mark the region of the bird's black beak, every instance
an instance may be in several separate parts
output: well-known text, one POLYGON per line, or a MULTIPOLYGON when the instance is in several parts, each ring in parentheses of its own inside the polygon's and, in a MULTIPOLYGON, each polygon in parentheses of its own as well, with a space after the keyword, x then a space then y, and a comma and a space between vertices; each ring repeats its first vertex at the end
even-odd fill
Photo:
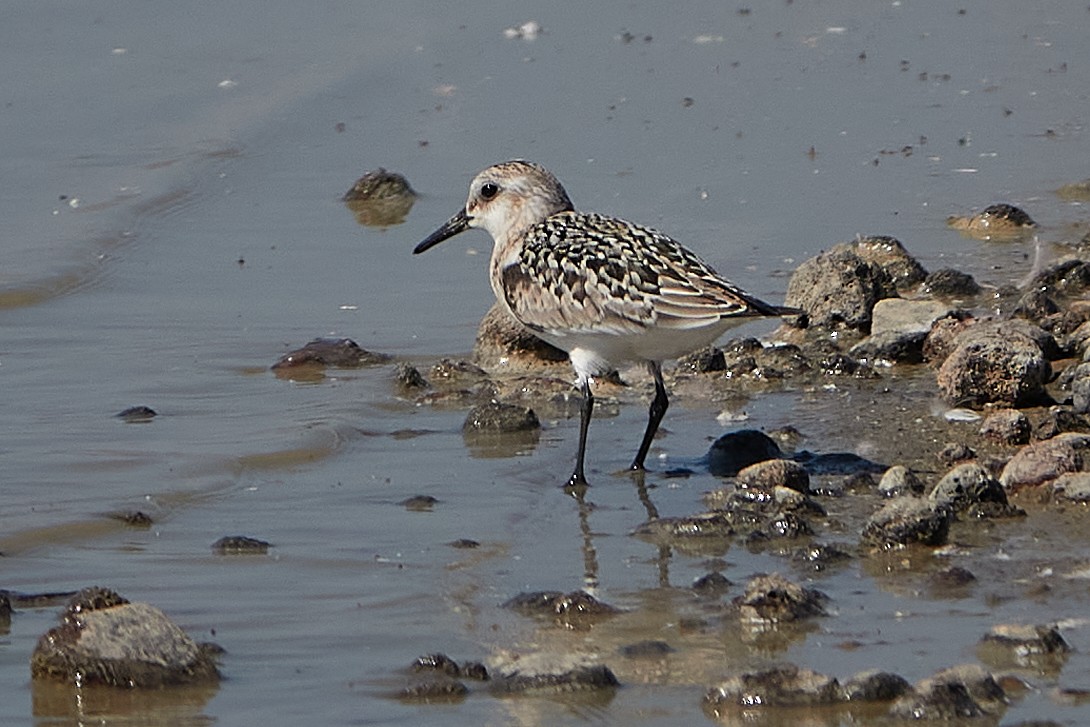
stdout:
POLYGON ((464 209, 457 213, 449 220, 414 248, 413 254, 419 254, 460 233, 468 229, 470 219, 464 209))

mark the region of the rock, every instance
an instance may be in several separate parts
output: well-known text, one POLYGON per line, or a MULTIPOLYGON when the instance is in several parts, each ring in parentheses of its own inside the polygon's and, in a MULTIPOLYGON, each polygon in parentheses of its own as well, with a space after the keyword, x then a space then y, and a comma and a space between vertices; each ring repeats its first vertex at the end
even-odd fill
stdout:
POLYGON ((851 242, 838 247, 847 247, 865 261, 877 265, 887 273, 898 291, 914 287, 926 278, 927 272, 919 262, 907 252, 902 243, 894 237, 878 235, 860 236, 851 242))
POLYGON ((824 606, 829 597, 819 590, 806 588, 790 581, 778 574, 774 573, 767 575, 756 575, 747 582, 743 595, 733 599, 732 604, 738 611, 740 619, 745 622, 770 624, 790 622, 828 614, 824 606))
POLYGON ((990 439, 1003 444, 1012 445, 1026 444, 1029 440, 1031 431, 1031 426, 1028 418, 1021 412, 1015 409, 999 409, 993 411, 985 418, 980 430, 981 434, 990 439))
POLYGON ((1052 487, 1053 497, 1058 500, 1085 504, 1090 502, 1090 473, 1084 472, 1062 474, 1052 481, 1052 487))
POLYGON ((168 686, 218 683, 219 675, 212 656, 220 650, 214 645, 196 643, 156 607, 143 603, 131 603, 114 592, 97 587, 81 590, 69 603, 62 616, 62 624, 46 632, 39 640, 31 658, 31 673, 34 678, 60 681, 82 687, 98 684, 126 688, 159 688, 168 686))
POLYGON ((396 504, 403 507, 407 510, 415 512, 431 512, 440 501, 433 496, 427 495, 417 495, 404 499, 396 504))
POLYGON ((963 589, 973 583, 977 580, 974 574, 965 568, 958 566, 949 566, 933 574, 930 580, 930 585, 933 589, 945 591, 953 589, 963 589))
POLYGON ((426 389, 429 385, 427 381, 417 368, 407 363, 399 363, 395 370, 395 379, 399 387, 403 390, 410 391, 426 389))
POLYGON ((967 236, 975 239, 1005 241, 1017 240, 1031 233, 1037 225, 1025 211, 1013 205, 1001 203, 988 206, 982 212, 968 217, 952 216, 947 218, 947 224, 967 236))
POLYGON ((944 302, 931 300, 911 300, 899 298, 885 298, 875 303, 872 314, 871 334, 894 333, 909 333, 928 334, 937 320, 955 315, 956 311, 944 302))
POLYGON ((881 333, 872 334, 852 347, 850 351, 851 356, 857 359, 868 362, 888 362, 908 364, 917 364, 923 362, 923 345, 926 338, 926 333, 920 332, 900 332, 889 331, 881 333))
POLYGON ((709 373, 723 371, 727 368, 724 352, 718 348, 710 346, 685 356, 678 360, 678 366, 679 370, 695 373, 709 373))
POLYGON ((1090 363, 1082 363, 1074 367, 1072 374, 1070 386, 1072 394, 1072 408, 1075 413, 1082 414, 1090 413, 1090 363))
POLYGON ((953 405, 978 408, 991 402, 1011 406, 1027 405, 1039 402, 1045 398, 1044 386, 1051 374, 1051 368, 1036 340, 1018 327, 1004 322, 999 324, 977 324, 967 329, 957 340, 955 349, 944 361, 937 374, 937 382, 944 398, 953 405))
POLYGON ((974 462, 966 462, 956 466, 943 476, 927 496, 935 509, 948 508, 957 513, 973 517, 1008 517, 1025 513, 1009 504, 1003 487, 984 467, 974 462))
POLYGON ((519 322, 514 319, 504 306, 498 302, 493 305, 480 322, 474 346, 473 361, 488 372, 523 372, 568 363, 568 354, 535 336, 519 322))
POLYGON ((244 536, 224 536, 211 545, 213 552, 219 555, 266 555, 271 543, 255 538, 244 536))
POLYGON ((775 487, 780 486, 805 494, 809 494, 809 474, 805 468, 793 461, 782 459, 770 459, 750 465, 739 471, 737 476, 738 486, 742 488, 762 488, 770 490, 775 487))
POLYGON ((1072 296, 1082 296, 1090 286, 1090 262, 1075 258, 1067 258, 1053 263, 1034 276, 1026 287, 1031 292, 1043 292, 1055 295, 1072 296))
POLYGON ((708 454, 708 463, 711 473, 716 476, 733 476, 746 467, 765 460, 782 458, 782 453, 776 442, 763 433, 756 430, 740 430, 722 435, 712 445, 708 454))
POLYGON ((934 509, 929 501, 919 498, 905 496, 892 499, 869 518, 862 532, 862 544, 881 549, 890 549, 903 547, 915 543, 931 546, 945 545, 952 515, 947 509, 934 509))
POLYGON ((439 652, 418 657, 409 668, 415 673, 437 673, 452 677, 464 677, 480 681, 486 681, 490 678, 486 667, 479 662, 468 662, 460 665, 445 654, 439 652))
POLYGON ((604 691, 611 692, 621 686, 613 672, 606 665, 582 665, 561 671, 535 670, 528 669, 525 660, 520 660, 518 668, 514 671, 503 673, 493 680, 489 690, 494 694, 499 695, 534 693, 566 694, 576 692, 589 692, 604 691))
POLYGON ((790 279, 784 305, 804 309, 808 316, 810 325, 825 328, 846 328, 868 333, 871 323, 871 311, 878 300, 896 296, 897 292, 890 276, 881 266, 867 261, 851 250, 839 246, 801 264, 790 279))
POLYGON ((149 407, 145 406, 135 406, 124 409, 115 416, 121 419, 127 423, 141 423, 150 422, 153 418, 157 416, 157 412, 149 407))
POLYGON ((894 673, 879 671, 867 671, 855 675, 843 684, 841 689, 844 700, 851 702, 868 702, 891 701, 905 694, 911 690, 911 685, 906 679, 894 673))
POLYGON ((698 593, 706 595, 718 595, 729 589, 733 583, 719 572, 710 572, 696 579, 692 585, 692 589, 698 593))
POLYGON ((748 711, 759 708, 810 707, 834 704, 843 700, 841 687, 836 679, 793 665, 784 665, 757 672, 747 672, 729 678, 708 690, 704 698, 704 708, 717 717, 722 717, 734 710, 748 711))
POLYGON ((737 534, 731 515, 724 512, 708 512, 690 516, 662 517, 651 519, 636 527, 633 534, 665 546, 676 547, 687 552, 721 553, 726 551, 728 539, 737 534))
POLYGON ((1000 483, 1009 491, 1024 487, 1040 485, 1055 479, 1065 473, 1086 471, 1088 468, 1087 451, 1090 447, 1090 436, 1076 433, 1062 433, 1050 439, 1025 446, 1014 455, 1004 468, 999 478, 1000 483))
POLYGON ((469 693, 469 689, 464 683, 454 680, 440 680, 438 681, 427 681, 411 685, 404 688, 397 694, 397 698, 404 702, 428 704, 437 703, 441 704, 462 702, 469 693))
POLYGON ((938 459, 946 465, 952 465, 956 463, 975 459, 977 455, 970 447, 962 442, 947 442, 938 453, 938 459))
POLYGON ((632 659, 659 659, 676 651, 667 642, 659 640, 646 640, 623 646, 619 649, 620 653, 627 658, 632 659))
POLYGON ((1071 408, 1057 405, 1049 407, 1038 420, 1033 429, 1032 436, 1039 440, 1051 439, 1062 433, 1090 433, 1090 425, 1085 417, 1074 412, 1071 408))
POLYGON ((923 355, 924 361, 936 367, 942 364, 956 348, 957 339, 963 332, 976 323, 973 319, 944 318, 936 321, 925 339, 923 346, 923 355))
POLYGON ((972 276, 968 274, 954 269, 945 268, 933 272, 927 276, 922 287, 925 292, 937 298, 946 299, 964 299, 971 298, 980 293, 981 289, 972 276))
POLYGON ((108 517, 121 522, 133 528, 146 529, 150 528, 154 521, 151 516, 141 511, 135 510, 125 510, 108 513, 108 517))
POLYGON ((845 563, 852 558, 851 553, 842 546, 835 544, 814 543, 806 547, 798 549, 791 553, 791 558, 794 562, 808 566, 814 571, 821 572, 833 566, 845 563))
POLYGON ((342 198, 346 205, 353 213, 358 223, 365 226, 382 228, 403 222, 415 202, 416 194, 402 175, 380 168, 361 176, 342 198))
POLYGON ((982 660, 996 668, 1030 668, 1047 672, 1055 672, 1059 671, 1071 649, 1055 626, 1044 625, 1001 624, 992 627, 988 633, 980 641, 978 652, 982 660))
POLYGON ((890 710, 890 715, 898 719, 920 721, 946 721, 993 716, 1005 709, 1006 695, 991 675, 976 664, 968 664, 943 670, 916 683, 913 689, 895 701, 890 710))
POLYGON ((474 406, 470 411, 463 425, 463 433, 487 433, 494 434, 531 431, 540 429, 541 425, 534 411, 527 407, 522 407, 501 403, 493 400, 485 404, 474 406))
POLYGON ((1055 192, 1060 198, 1069 201, 1090 201, 1090 179, 1086 179, 1078 182, 1069 183, 1062 186, 1055 192))
POLYGON ((347 338, 315 338, 302 347, 282 356, 271 368, 278 371, 302 367, 316 367, 355 368, 388 362, 391 358, 384 354, 374 353, 361 348, 357 343, 347 338))
POLYGON ((919 495, 924 493, 924 485, 917 475, 907 468, 901 465, 896 465, 886 470, 877 486, 878 493, 887 498, 908 495, 919 495))
POLYGON ((566 594, 558 591, 539 591, 518 594, 502 604, 503 608, 511 609, 525 616, 551 618, 568 628, 583 629, 588 628, 599 620, 617 615, 621 610, 601 601, 584 591, 574 591, 566 594))

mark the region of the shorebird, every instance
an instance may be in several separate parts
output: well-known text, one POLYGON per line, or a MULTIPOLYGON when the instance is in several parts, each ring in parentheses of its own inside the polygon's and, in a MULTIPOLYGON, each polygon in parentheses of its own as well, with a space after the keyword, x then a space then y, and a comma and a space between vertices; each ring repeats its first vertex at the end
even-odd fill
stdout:
POLYGON ((644 471, 646 456, 669 403, 662 376, 662 363, 713 343, 724 331, 750 317, 797 315, 799 310, 766 304, 727 281, 691 251, 663 233, 618 218, 576 211, 560 181, 544 167, 519 159, 490 166, 473 178, 465 207, 413 249, 416 255, 470 228, 483 228, 495 241, 490 261, 490 282, 496 297, 515 319, 540 338, 568 353, 583 397, 576 462, 567 487, 586 487, 584 464, 588 428, 594 406, 590 381, 620 363, 646 364, 654 380, 655 392, 650 405, 647 427, 630 469, 644 471))

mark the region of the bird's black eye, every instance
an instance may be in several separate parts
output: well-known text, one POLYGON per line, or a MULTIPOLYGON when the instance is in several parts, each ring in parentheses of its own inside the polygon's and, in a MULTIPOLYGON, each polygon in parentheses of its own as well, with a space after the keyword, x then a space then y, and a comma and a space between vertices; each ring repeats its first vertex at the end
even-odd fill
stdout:
POLYGON ((485 200, 489 200, 495 197, 499 192, 499 186, 492 182, 485 182, 480 189, 480 194, 485 200))

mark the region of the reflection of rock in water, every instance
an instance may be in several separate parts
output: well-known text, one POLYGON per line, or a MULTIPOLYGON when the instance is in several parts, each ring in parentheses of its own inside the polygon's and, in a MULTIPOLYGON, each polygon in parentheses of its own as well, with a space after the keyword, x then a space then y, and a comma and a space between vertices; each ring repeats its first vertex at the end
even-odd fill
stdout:
POLYGON ((346 205, 354 214, 358 223, 370 227, 386 227, 398 224, 404 221, 415 201, 416 194, 403 176, 380 168, 363 175, 342 198, 346 205))

